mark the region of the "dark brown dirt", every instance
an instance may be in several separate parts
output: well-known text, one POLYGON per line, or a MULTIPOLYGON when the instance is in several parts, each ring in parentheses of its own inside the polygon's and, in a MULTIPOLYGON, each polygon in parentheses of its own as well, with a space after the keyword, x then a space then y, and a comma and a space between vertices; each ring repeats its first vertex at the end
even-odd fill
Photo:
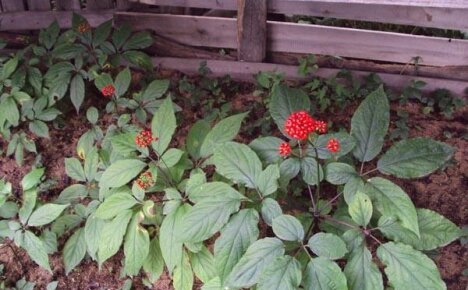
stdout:
MULTIPOLYGON (((428 115, 422 114, 420 105, 412 103, 402 107, 410 113, 410 136, 428 136, 451 144, 456 150, 453 163, 444 170, 439 171, 425 178, 414 180, 391 179, 404 188, 411 197, 416 206, 432 209, 442 214, 460 226, 466 224, 468 211, 468 201, 466 194, 468 187, 468 157, 467 153, 468 142, 465 138, 467 131, 468 106, 457 112, 452 120, 448 120, 436 114, 428 115), (444 132, 448 132, 452 135, 448 139, 444 132)), ((50 274, 32 262, 24 251, 13 245, 9 246, 5 244, 0 247, 0 263, 5 264, 5 272, 0 279, 11 285, 17 280, 24 276, 27 280, 36 282, 37 289, 44 289, 50 281, 59 281, 58 289, 119 289, 127 279, 120 276, 122 252, 107 261, 99 270, 96 263, 89 260, 84 261, 66 277, 59 253, 52 255, 50 260, 54 274, 50 274)), ((38 139, 38 151, 42 153, 47 177, 57 182, 42 198, 49 200, 58 195, 60 191, 72 182, 66 175, 64 168, 64 158, 76 155, 75 147, 78 139, 89 127, 84 117, 70 112, 63 129, 51 129, 51 139, 38 139)), ((468 249, 456 241, 446 247, 440 249, 435 259, 449 290, 466 290, 468 278, 462 275, 463 270, 468 268, 468 249)), ((253 121, 263 117, 263 110, 258 110, 261 99, 252 94, 254 87, 248 84, 242 84, 239 92, 233 95, 228 95, 227 99, 232 101, 232 108, 237 112, 249 110, 255 105, 256 110, 250 113, 249 120, 253 121)), ((27 155, 24 167, 18 167, 13 159, 2 157, 0 167, 0 178, 4 176, 18 190, 21 178, 29 171, 33 156, 27 155)), ((195 120, 201 117, 200 108, 188 107, 187 100, 191 96, 181 96, 175 101, 185 109, 175 141, 176 144, 183 144, 186 133, 195 120)), ((336 126, 349 126, 350 117, 356 106, 351 106, 342 112, 330 118, 330 114, 318 117, 335 121, 336 126)), ((173 289, 169 275, 165 272, 159 281, 154 284, 152 289, 163 290, 173 289)), ((143 274, 133 279, 133 289, 146 289, 142 282, 143 274)), ((175 81, 179 74, 164 72, 166 77, 170 77, 175 81)), ((240 139, 246 141, 255 137, 242 134, 240 139)), ((366 168, 372 168, 372 164, 367 164, 366 168)), ((396 110, 397 106, 393 104, 392 109, 396 110)), ((254 128, 251 132, 259 131, 254 128)))

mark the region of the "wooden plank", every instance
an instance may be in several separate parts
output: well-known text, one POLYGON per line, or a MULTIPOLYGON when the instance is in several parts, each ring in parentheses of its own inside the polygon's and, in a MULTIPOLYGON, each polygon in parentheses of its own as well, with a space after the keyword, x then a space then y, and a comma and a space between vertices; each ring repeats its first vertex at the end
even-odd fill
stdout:
POLYGON ((86 5, 86 9, 89 10, 95 10, 110 9, 114 8, 114 4, 112 0, 87 0, 86 5))
POLYGON ((130 9, 132 5, 133 4, 129 1, 127 0, 117 0, 116 3, 116 9, 120 11, 126 11, 130 9))
POLYGON ((287 0, 283 1, 272 1, 269 6, 270 12, 278 13, 295 14, 367 21, 399 24, 450 29, 468 29, 468 23, 467 19, 468 11, 468 1, 463 0, 449 1, 440 0, 434 1, 391 1, 383 0, 365 1, 343 0, 338 1, 326 0, 295 0, 291 1, 287 0))
MULTIPOLYGON (((409 35, 405 34, 311 25, 268 21, 267 39, 268 38, 267 50, 275 52, 287 52, 328 55, 402 63, 411 63, 415 57, 420 57, 419 64, 424 65, 446 66, 450 65, 459 66, 468 65, 468 40, 452 40, 444 38, 409 35)), ((214 18, 199 16, 158 15, 145 13, 119 12, 115 17, 115 23, 120 24, 127 21, 136 30, 147 29, 155 31, 157 34, 190 46, 200 46, 222 48, 237 48, 236 37, 236 19, 214 18)))
POLYGON ((212 17, 186 16, 184 15, 162 15, 146 13, 122 12, 117 12, 114 17, 114 24, 119 25, 126 23, 131 25, 134 30, 152 30, 159 35, 186 45, 222 48, 237 48, 236 31, 236 19, 231 19, 212 17))
POLYGON ((420 36, 394 33, 322 26, 276 22, 268 22, 269 50, 276 51, 329 55, 365 59, 380 60, 401 63, 412 63, 415 57, 420 57, 419 64, 440 66, 451 65, 468 65, 468 40, 453 40, 445 38, 420 36))
POLYGON ((266 24, 267 16, 267 0, 258 0, 254 1, 248 0, 238 0, 237 32, 238 50, 238 59, 244 61, 260 62, 264 60, 266 53, 267 33, 266 35, 267 23, 266 24))
MULTIPOLYGON (((265 63, 260 63, 242 62, 219 60, 187 59, 163 57, 165 58, 153 58, 154 65, 177 70, 189 74, 198 74, 198 70, 201 61, 206 61, 207 65, 215 76, 223 76, 228 74, 235 79, 245 80, 255 82, 253 75, 263 71, 275 71, 283 73, 287 79, 298 80, 310 80, 310 77, 306 77, 302 76, 297 73, 297 66, 284 65, 265 63)), ((468 87, 468 82, 421 77, 417 77, 394 74, 377 73, 380 77, 388 86, 400 89, 409 84, 411 80, 421 80, 428 84, 423 88, 423 92, 430 92, 440 88, 445 88, 451 91, 458 96, 467 97, 466 90, 468 87)), ((314 74, 320 77, 327 78, 335 75, 341 70, 337 69, 331 69, 321 68, 314 74)), ((359 78, 367 77, 370 73, 366 71, 353 71, 353 74, 359 78)))
POLYGON ((27 1, 28 5, 28 10, 33 11, 46 11, 51 10, 51 5, 50 0, 29 0, 27 1))
MULTIPOLYGON (((28 11, 24 12, 18 12, 0 13, 0 24, 1 22, 0 31, 17 30, 35 30, 47 27, 55 20, 57 20, 61 28, 70 28, 72 20, 72 11, 28 11)), ((100 24, 113 18, 114 10, 102 10, 98 12, 84 11, 80 12, 81 15, 86 18, 92 27, 96 27, 100 24)))
MULTIPOLYGON (((2 4, 3 12, 10 12, 23 11, 26 9, 22 0, 1 0, 2 4)), ((3 23, 2 24, 3 26, 3 23)))
POLYGON ((79 10, 81 9, 79 0, 56 0, 57 11, 58 10, 79 10))
MULTIPOLYGON (((327 17, 358 20, 379 22, 451 29, 468 29, 468 22, 466 18, 468 14, 468 1, 464 0, 268 0, 268 6, 269 12, 327 17)), ((131 1, 153 5, 177 6, 216 9, 236 10, 236 0, 129 0, 131 1)))

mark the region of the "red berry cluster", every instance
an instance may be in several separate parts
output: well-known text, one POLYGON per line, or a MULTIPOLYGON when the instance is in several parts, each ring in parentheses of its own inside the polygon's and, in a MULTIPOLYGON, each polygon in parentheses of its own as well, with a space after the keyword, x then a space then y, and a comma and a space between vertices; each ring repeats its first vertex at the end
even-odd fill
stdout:
POLYGON ((153 141, 157 141, 158 139, 157 137, 153 137, 151 131, 147 130, 144 130, 142 131, 136 135, 135 140, 136 145, 142 148, 149 146, 152 142, 153 141))
POLYGON ((286 142, 282 142, 279 146, 279 155, 284 157, 288 156, 291 152, 291 148, 289 143, 286 142))
POLYGON ((101 90, 102 95, 107 97, 111 97, 115 92, 115 87, 111 84, 107 84, 109 85, 104 86, 101 90))
POLYGON ((315 122, 316 130, 317 132, 321 134, 323 134, 327 133, 327 123, 324 121, 318 120, 315 122))
POLYGON ((79 24, 77 29, 79 33, 83 34, 84 33, 88 32, 91 28, 91 27, 88 22, 84 22, 79 24))
POLYGON ((338 140, 334 138, 330 138, 327 144, 327 146, 328 150, 333 153, 338 152, 340 149, 340 144, 338 140))
POLYGON ((308 135, 312 132, 316 130, 316 121, 305 111, 299 111, 291 114, 286 120, 284 128, 286 133, 292 137, 299 140, 303 140, 307 139, 308 135))
POLYGON ((144 190, 146 190, 151 187, 154 183, 154 181, 151 172, 147 171, 140 175, 138 179, 136 181, 137 186, 144 190))

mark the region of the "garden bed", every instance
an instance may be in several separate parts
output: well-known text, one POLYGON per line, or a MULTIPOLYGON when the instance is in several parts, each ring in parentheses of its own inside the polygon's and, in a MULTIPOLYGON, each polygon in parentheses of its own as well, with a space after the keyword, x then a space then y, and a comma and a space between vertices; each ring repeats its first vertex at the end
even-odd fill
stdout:
MULTIPOLYGON (((391 117, 390 132, 395 129, 396 112, 403 109, 410 114, 407 123, 409 130, 409 137, 427 136, 451 145, 456 149, 452 162, 444 168, 426 177, 414 181, 390 178, 409 194, 416 207, 427 208, 442 214, 462 228, 468 218, 466 192, 468 188, 468 134, 466 127, 468 120, 468 106, 461 107, 448 119, 438 112, 423 114, 423 105, 413 100, 403 105, 394 100, 391 104, 391 117)), ((127 279, 120 276, 123 255, 122 251, 104 263, 100 270, 96 263, 87 258, 67 276, 64 272, 64 267, 60 252, 50 256, 52 274, 33 263, 26 253, 8 240, 0 249, 0 262, 4 264, 4 271, 0 279, 10 286, 23 277, 28 281, 33 281, 39 289, 44 289, 49 282, 58 281, 58 289, 120 289, 127 279)), ((228 115, 250 111, 239 137, 235 140, 247 143, 262 135, 261 127, 252 126, 260 119, 264 117, 265 109, 263 102, 263 96, 254 84, 228 82, 224 85, 220 85, 216 96, 206 93, 200 95, 198 103, 192 103, 193 92, 181 92, 179 82, 184 76, 170 71, 161 71, 160 76, 172 78, 170 91, 174 94, 173 102, 182 108, 176 116, 179 126, 172 142, 175 147, 184 144, 188 130, 196 121, 218 110, 219 116, 229 103, 228 115)), ((50 139, 41 138, 37 140, 37 149, 42 155, 46 179, 52 181, 49 189, 40 195, 40 201, 53 202, 63 189, 75 182, 66 175, 64 159, 77 156, 76 147, 78 140, 90 127, 83 113, 77 115, 74 111, 70 110, 62 116, 64 122, 56 122, 55 126, 50 126, 50 139)), ((468 258, 468 249, 457 240, 432 255, 449 290, 466 290, 468 278, 461 273, 467 268, 465 262, 468 258)), ((13 158, 2 156, 0 164, 0 177, 4 176, 13 186, 13 192, 20 192, 20 183, 24 175, 30 171, 35 156, 25 155, 25 166, 18 166, 13 158)), ((360 101, 354 99, 342 110, 333 107, 322 113, 318 112, 313 116, 333 122, 333 129, 344 128, 349 130, 349 121, 360 101)), ((106 101, 95 89, 91 89, 84 107, 95 106, 100 113, 98 124, 105 132, 108 125, 113 122, 111 114, 105 114, 106 101)), ((170 278, 165 271, 159 281, 155 282, 152 289, 173 289, 170 278)), ((279 203, 286 205, 286 212, 294 212, 296 207, 301 210, 305 207, 299 202, 291 205, 287 198, 283 198, 279 203)), ((141 273, 133 279, 133 289, 144 289, 142 280, 145 275, 141 273)), ((206 78, 196 78, 185 79, 196 86, 206 78)), ((144 126, 133 117, 132 122, 139 127, 144 126)), ((5 152, 7 143, 0 138, 0 142, 5 152)), ((305 191, 302 196, 304 203, 309 201, 305 191)), ((138 76, 133 79, 132 85, 138 86, 138 76)), ((66 239, 63 237, 59 239, 59 249, 66 239)), ((193 289, 199 289, 201 283, 197 280, 193 289)), ((370 163, 366 167, 373 168, 370 163)), ((384 147, 389 148, 390 142, 384 147)))

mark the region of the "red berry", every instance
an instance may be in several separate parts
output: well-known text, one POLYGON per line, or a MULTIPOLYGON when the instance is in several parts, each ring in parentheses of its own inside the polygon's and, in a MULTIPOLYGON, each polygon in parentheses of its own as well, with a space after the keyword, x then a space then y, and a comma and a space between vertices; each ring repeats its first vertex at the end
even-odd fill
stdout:
POLYGON ((290 143, 284 142, 279 145, 279 155, 284 157, 288 156, 291 152, 291 148, 289 144, 290 143))
POLYGON ((136 145, 142 148, 149 146, 152 142, 158 140, 158 138, 152 136, 152 135, 151 131, 147 130, 144 130, 142 131, 136 135, 135 140, 136 145))
POLYGON ((330 138, 327 144, 327 147, 329 151, 334 153, 339 151, 340 149, 340 144, 338 140, 334 138, 330 138))
POLYGON ((102 95, 107 97, 111 97, 115 92, 115 87, 111 84, 107 84, 109 85, 104 86, 101 90, 102 95))
POLYGON ((325 134, 326 133, 328 128, 327 127, 327 123, 325 121, 317 120, 316 123, 316 131, 321 134, 325 134))
POLYGON ((144 190, 146 190, 152 186, 154 182, 152 176, 151 172, 147 171, 140 175, 138 179, 136 181, 137 186, 144 190))
POLYGON ((305 111, 299 111, 291 114, 286 120, 284 128, 286 133, 292 137, 301 140, 305 140, 311 132, 315 131, 316 127, 316 121, 305 111))

